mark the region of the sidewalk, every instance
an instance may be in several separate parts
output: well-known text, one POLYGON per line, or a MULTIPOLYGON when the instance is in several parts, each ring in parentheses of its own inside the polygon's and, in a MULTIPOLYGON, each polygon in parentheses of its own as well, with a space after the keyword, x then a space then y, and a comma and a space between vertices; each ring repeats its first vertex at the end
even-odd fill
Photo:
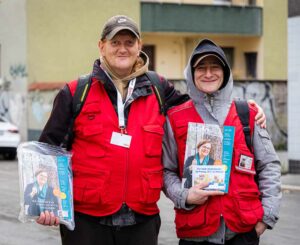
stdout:
POLYGON ((281 187, 284 192, 284 190, 295 191, 300 191, 300 174, 283 174, 281 178, 282 183, 281 187))
POLYGON ((282 167, 282 175, 281 179, 282 183, 282 189, 283 191, 287 190, 292 191, 300 191, 300 174, 293 174, 287 173, 288 169, 288 153, 285 151, 281 151, 283 152, 277 152, 278 155, 281 161, 282 167))

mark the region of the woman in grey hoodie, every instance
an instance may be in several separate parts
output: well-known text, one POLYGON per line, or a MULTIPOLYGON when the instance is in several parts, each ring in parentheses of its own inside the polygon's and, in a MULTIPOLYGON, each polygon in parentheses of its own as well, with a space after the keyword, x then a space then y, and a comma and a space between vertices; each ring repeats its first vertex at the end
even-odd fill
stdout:
MULTIPOLYGON (((232 100, 233 81, 231 71, 223 50, 210 40, 205 39, 198 44, 192 53, 185 71, 188 89, 192 102, 188 102, 184 105, 169 111, 163 148, 164 176, 164 192, 174 202, 176 213, 175 219, 177 235, 180 239, 179 245, 194 244, 259 244, 259 237, 267 228, 272 229, 278 219, 281 198, 280 181, 280 162, 267 131, 254 123, 254 116, 249 118, 253 120, 252 137, 252 147, 253 153, 247 149, 244 138, 235 136, 234 150, 229 187, 229 192, 225 194, 219 191, 212 191, 204 190, 205 184, 196 185, 190 188, 182 188, 181 182, 183 165, 182 161, 185 149, 182 145, 186 139, 187 129, 187 118, 190 113, 188 107, 193 107, 196 114, 202 119, 205 124, 212 124, 219 125, 221 129, 228 117, 232 117, 232 100), (246 169, 243 165, 239 166, 239 162, 246 156, 237 153, 241 151, 247 152, 253 162, 252 171, 246 169), (256 173, 257 182, 253 180, 256 173)), ((237 116, 230 120, 236 128, 240 128, 237 116)), ((250 114, 255 115, 254 109, 250 105, 250 114)))

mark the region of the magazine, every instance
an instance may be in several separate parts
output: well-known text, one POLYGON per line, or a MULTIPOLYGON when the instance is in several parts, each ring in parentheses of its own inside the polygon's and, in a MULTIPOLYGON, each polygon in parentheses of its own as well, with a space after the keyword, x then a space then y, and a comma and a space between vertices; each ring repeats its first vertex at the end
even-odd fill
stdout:
POLYGON ((218 190, 227 193, 229 183, 234 137, 235 128, 232 126, 224 126, 222 130, 218 125, 197 123, 190 122, 188 125, 188 132, 187 137, 183 171, 182 186, 184 188, 188 188, 201 183, 208 183, 208 187, 203 188, 207 190, 218 190))
POLYGON ((19 218, 20 221, 24 222, 36 220, 36 217, 40 216, 41 212, 47 211, 51 212, 60 219, 60 223, 65 224, 70 230, 74 229, 73 193, 72 180, 72 173, 70 164, 71 160, 71 153, 68 152, 60 147, 54 146, 39 142, 32 141, 20 144, 17 151, 18 153, 19 175, 20 185, 20 202, 21 208, 19 218))

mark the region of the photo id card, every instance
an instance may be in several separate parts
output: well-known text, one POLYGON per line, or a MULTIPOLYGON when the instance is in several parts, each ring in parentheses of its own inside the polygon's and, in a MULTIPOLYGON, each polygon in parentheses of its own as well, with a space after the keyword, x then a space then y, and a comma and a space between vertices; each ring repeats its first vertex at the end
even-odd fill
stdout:
POLYGON ((249 173, 251 174, 255 174, 254 168, 253 164, 254 164, 253 158, 245 155, 241 155, 238 163, 238 166, 236 166, 237 169, 243 172, 249 173))
POLYGON ((116 133, 118 132, 113 132, 112 135, 110 143, 115 145, 127 148, 131 147, 130 146, 132 136, 126 134, 116 133))

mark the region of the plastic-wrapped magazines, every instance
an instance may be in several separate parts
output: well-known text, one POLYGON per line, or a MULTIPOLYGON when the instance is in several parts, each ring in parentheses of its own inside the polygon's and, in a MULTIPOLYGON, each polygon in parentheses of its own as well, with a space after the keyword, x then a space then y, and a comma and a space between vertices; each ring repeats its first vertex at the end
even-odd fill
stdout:
POLYGON ((74 220, 73 195, 72 175, 71 164, 71 153, 60 147, 54 146, 44 143, 32 141, 20 144, 17 151, 18 155, 20 190, 20 202, 21 208, 19 216, 19 220, 23 222, 34 221, 40 216, 40 213, 46 211, 53 212, 55 216, 59 217, 60 223, 66 225, 70 230, 74 230, 75 225, 74 220))

